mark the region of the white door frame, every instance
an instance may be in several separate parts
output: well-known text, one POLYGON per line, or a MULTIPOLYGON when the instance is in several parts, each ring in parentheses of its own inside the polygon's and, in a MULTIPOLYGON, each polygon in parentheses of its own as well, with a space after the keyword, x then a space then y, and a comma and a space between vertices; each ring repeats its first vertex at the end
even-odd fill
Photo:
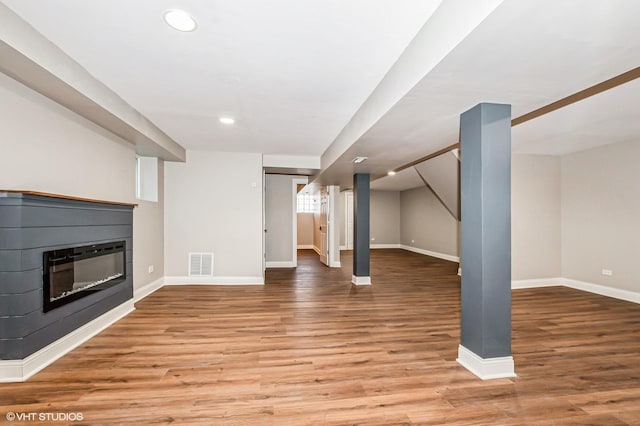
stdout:
POLYGON ((297 213, 297 194, 298 196, 297 185, 300 184, 308 185, 308 177, 301 177, 292 179, 292 261, 293 267, 297 267, 297 213))
POLYGON ((344 222, 345 230, 345 244, 344 248, 347 250, 353 250, 353 191, 345 191, 344 196, 344 206, 345 218, 344 222), (351 200, 351 209, 349 209, 349 200, 351 200), (349 227, 349 222, 351 219, 351 227, 349 227))

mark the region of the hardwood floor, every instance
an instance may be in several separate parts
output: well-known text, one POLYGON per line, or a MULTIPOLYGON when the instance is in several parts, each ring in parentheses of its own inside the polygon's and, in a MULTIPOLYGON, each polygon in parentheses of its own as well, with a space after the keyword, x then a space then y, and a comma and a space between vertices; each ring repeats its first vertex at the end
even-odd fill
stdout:
POLYGON ((1 425, 7 412, 81 412, 84 424, 247 424, 272 425, 331 424, 498 424, 511 425, 554 424, 640 425, 640 309, 639 305, 559 287, 513 291, 513 352, 518 378, 481 381, 455 362, 459 338, 459 281, 456 264, 400 250, 372 250, 372 287, 351 287, 350 254, 343 253, 343 270, 322 267, 312 251, 300 251, 298 269, 268 270, 266 286, 167 286, 138 303, 136 311, 22 384, 0 384, 1 425))

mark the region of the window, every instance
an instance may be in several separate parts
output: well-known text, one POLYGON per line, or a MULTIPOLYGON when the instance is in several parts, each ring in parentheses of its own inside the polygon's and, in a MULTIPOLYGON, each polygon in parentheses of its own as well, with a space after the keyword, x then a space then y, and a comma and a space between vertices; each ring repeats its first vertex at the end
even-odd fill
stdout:
POLYGON ((158 159, 154 157, 148 157, 136 156, 136 199, 157 202, 158 200, 158 159))
POLYGON ((316 203, 311 193, 305 192, 303 193, 297 193, 297 213, 311 213, 315 212, 315 207, 316 203))

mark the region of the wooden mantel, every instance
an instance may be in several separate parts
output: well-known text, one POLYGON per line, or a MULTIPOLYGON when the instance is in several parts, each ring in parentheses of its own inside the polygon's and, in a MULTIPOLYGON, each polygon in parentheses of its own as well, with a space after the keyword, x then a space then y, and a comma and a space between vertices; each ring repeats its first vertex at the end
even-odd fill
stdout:
POLYGON ((113 205, 117 205, 126 206, 134 208, 138 206, 138 204, 120 202, 94 199, 73 196, 60 194, 50 193, 37 191, 23 190, 0 190, 0 194, 3 193, 12 193, 30 195, 41 196, 61 199, 99 203, 113 205))

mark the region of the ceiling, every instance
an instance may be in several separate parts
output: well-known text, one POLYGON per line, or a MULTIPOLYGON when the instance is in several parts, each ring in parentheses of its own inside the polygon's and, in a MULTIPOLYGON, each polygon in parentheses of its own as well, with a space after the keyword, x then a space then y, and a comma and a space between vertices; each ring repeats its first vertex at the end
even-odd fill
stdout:
POLYGON ((440 0, 319 0, 311 1, 289 0, 46 0, 3 0, 4 3, 185 148, 270 154, 321 155, 388 70, 439 4, 440 0), (197 31, 182 33, 167 27, 162 18, 163 11, 178 7, 192 14, 198 23, 197 31), (217 120, 222 115, 235 117, 236 124, 224 126, 217 120))
MULTIPOLYGON (((640 4, 637 0, 440 0, 269 0, 135 0, 1 0, 185 148, 298 156, 322 156, 322 167, 315 182, 350 187, 353 172, 365 172, 377 176, 458 142, 459 115, 480 102, 510 103, 515 118, 639 66, 640 38, 636 35, 640 4), (198 20, 198 30, 182 34, 164 25, 161 15, 168 8, 184 8, 198 20), (468 28, 445 49, 439 42, 451 36, 451 29, 463 21, 468 28), (465 21, 478 4, 486 9, 477 21, 465 21), (237 123, 226 127, 217 121, 221 115, 233 116, 237 123), (367 123, 360 132, 344 132, 355 124, 367 123), (357 155, 370 158, 357 167, 352 161, 357 155), (363 107, 376 101, 376 115, 363 107), (438 57, 427 67, 419 58, 438 57), (406 78, 412 72, 415 80, 406 78), (394 96, 383 96, 393 90, 394 96)), ((513 127, 513 152, 558 155, 639 137, 640 133, 640 80, 636 80, 513 127)), ((398 175, 373 182, 376 189, 397 189, 421 185, 411 167, 398 175)))

